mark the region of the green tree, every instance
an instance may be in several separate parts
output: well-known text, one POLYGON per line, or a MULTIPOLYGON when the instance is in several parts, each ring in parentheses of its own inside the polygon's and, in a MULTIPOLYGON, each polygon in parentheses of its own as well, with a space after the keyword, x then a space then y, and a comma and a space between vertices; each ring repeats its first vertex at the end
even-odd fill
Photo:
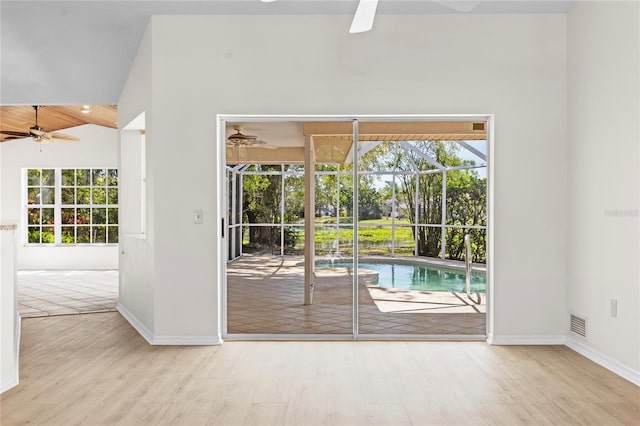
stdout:
MULTIPOLYGON (((443 172, 439 170, 435 163, 448 167, 471 165, 472 161, 462 160, 458 155, 459 147, 454 144, 432 141, 412 142, 413 149, 404 149, 398 152, 398 170, 406 171, 417 170, 424 172, 417 177, 411 174, 398 174, 401 190, 400 198, 406 203, 410 220, 423 224, 440 224, 442 220, 443 198, 442 190, 443 172), (416 188, 418 196, 416 201, 416 188)), ((480 179, 476 171, 447 171, 447 193, 446 224, 460 226, 464 228, 447 229, 445 253, 448 258, 462 260, 464 247, 463 240, 465 233, 470 233, 473 243, 474 261, 485 261, 486 232, 481 229, 465 229, 464 226, 486 226, 486 179, 480 179)), ((440 227, 417 226, 418 255, 437 257, 441 255, 441 231, 440 227)))
MULTIPOLYGON (((243 222, 251 224, 280 224, 281 180, 281 175, 275 175, 245 174, 243 177, 243 210, 244 218, 243 222)), ((251 226, 249 229, 249 244, 257 248, 261 248, 264 246, 271 248, 279 241, 279 228, 268 226, 251 226)), ((281 166, 258 165, 252 169, 256 171, 276 171, 281 169, 281 166)))
POLYGON ((304 217, 304 193, 305 189, 304 176, 297 175, 296 172, 304 172, 304 166, 292 165, 290 166, 285 166, 286 173, 284 183, 285 181, 285 223, 293 223, 297 222, 304 217))
POLYGON ((358 220, 378 219, 382 217, 381 198, 379 193, 373 185, 373 179, 369 176, 360 176, 358 184, 358 220))
MULTIPOLYGON (((243 222, 250 224, 273 224, 277 226, 249 226, 249 245, 256 249, 273 248, 280 245, 281 203, 284 195, 285 210, 284 223, 294 223, 300 220, 304 214, 304 177, 295 175, 295 173, 304 170, 302 166, 285 166, 285 174, 244 174, 243 179, 243 222), (285 192, 282 194, 282 181, 284 175, 285 192)), ((294 247, 298 239, 297 231, 285 226, 284 231, 285 246, 294 247)), ((257 165, 250 168, 250 170, 263 172, 276 171, 282 171, 282 165, 257 165)))
POLYGON ((451 228, 447 230, 447 253, 450 258, 463 260, 464 256, 464 234, 469 232, 471 239, 471 245, 474 262, 486 262, 486 230, 476 228, 463 228, 466 226, 486 226, 486 178, 480 178, 476 170, 460 171, 451 171, 447 173, 447 224, 461 226, 462 228, 451 228))

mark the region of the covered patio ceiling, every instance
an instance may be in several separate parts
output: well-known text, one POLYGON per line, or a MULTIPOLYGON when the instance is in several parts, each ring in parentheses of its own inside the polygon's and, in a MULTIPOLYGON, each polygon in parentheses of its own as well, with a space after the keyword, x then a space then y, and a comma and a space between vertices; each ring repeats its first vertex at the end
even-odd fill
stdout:
MULTIPOLYGON (((234 128, 240 126, 243 134, 252 134, 265 143, 248 145, 226 146, 227 164, 304 164, 305 144, 309 144, 313 152, 315 163, 334 163, 343 164, 351 161, 353 145, 352 136, 353 125, 349 120, 339 122, 272 122, 250 123, 227 123, 227 137, 236 132, 234 128)), ((441 140, 452 141, 483 140, 487 139, 486 123, 475 121, 429 121, 377 122, 360 122, 358 140, 374 142, 395 141, 418 141, 425 140, 436 141, 441 140)), ((376 144, 359 144, 359 155, 373 148, 376 144)))

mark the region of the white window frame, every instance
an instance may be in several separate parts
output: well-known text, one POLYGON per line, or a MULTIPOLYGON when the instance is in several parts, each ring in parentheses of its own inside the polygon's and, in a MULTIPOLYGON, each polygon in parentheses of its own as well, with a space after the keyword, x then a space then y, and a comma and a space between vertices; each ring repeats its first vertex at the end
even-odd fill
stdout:
MULTIPOLYGON (((21 234, 23 238, 23 245, 34 247, 62 247, 85 246, 114 246, 118 245, 120 231, 119 208, 119 170, 117 166, 107 166, 103 167, 28 167, 22 169, 23 179, 22 191, 23 197, 22 209, 23 227, 21 234), (55 180, 53 187, 55 192, 54 204, 28 204, 28 187, 34 187, 29 185, 28 178, 29 170, 54 170, 55 180), (54 243, 29 242, 29 232, 28 213, 30 208, 54 208, 54 239, 54 243), (89 208, 90 220, 88 226, 92 236, 94 227, 105 226, 105 242, 77 242, 77 230, 78 224, 62 224, 62 210, 67 208, 89 208), (118 183, 116 186, 105 185, 101 186, 94 185, 91 178, 88 185, 79 185, 75 181, 73 186, 62 184, 62 170, 74 170, 74 177, 77 170, 89 170, 90 176, 93 175, 94 170, 106 170, 108 180, 108 170, 116 170, 118 183), (63 204, 62 199, 62 188, 74 188, 74 195, 77 188, 89 188, 90 204, 75 204, 78 199, 74 197, 74 204, 63 204), (74 243, 62 243, 62 229, 65 225, 74 227, 74 243), (105 204, 93 204, 93 188, 105 188, 105 204), (94 208, 105 208, 105 224, 92 224, 94 208), (109 189, 115 189, 118 197, 118 204, 108 204, 109 189), (118 224, 109 224, 109 209, 117 209, 118 224), (108 242, 109 227, 116 227, 116 233, 118 237, 118 242, 108 242)), ((37 225, 42 229, 43 225, 37 225)))

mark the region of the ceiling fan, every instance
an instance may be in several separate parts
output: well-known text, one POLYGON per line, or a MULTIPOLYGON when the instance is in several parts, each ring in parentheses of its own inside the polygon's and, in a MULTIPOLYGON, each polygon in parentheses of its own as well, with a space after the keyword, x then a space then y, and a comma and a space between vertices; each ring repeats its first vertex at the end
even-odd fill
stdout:
POLYGON ((31 137, 36 142, 48 141, 69 142, 75 142, 81 140, 74 136, 61 133, 48 132, 38 125, 38 112, 42 106, 33 106, 35 113, 35 122, 34 126, 30 127, 28 132, 22 132, 7 130, 0 130, 0 134, 7 135, 4 141, 9 140, 31 137))
MULTIPOLYGON (((352 33, 359 33, 368 31, 372 29, 378 2, 378 0, 360 0, 357 7, 349 32, 352 33)), ((459 12, 468 12, 475 8, 480 1, 481 0, 430 0, 441 4, 459 12)), ((267 3, 275 2, 277 0, 261 0, 262 2, 267 3)))
POLYGON ((232 128, 237 132, 228 136, 227 140, 226 145, 230 147, 249 147, 259 145, 264 148, 276 148, 269 145, 268 146, 266 141, 258 139, 256 135, 247 135, 242 133, 242 126, 238 125, 233 125, 232 128))

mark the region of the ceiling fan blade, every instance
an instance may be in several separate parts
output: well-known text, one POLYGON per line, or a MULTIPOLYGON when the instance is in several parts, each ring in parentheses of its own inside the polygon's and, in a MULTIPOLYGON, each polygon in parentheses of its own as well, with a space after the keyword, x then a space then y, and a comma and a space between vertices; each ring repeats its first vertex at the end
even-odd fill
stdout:
POLYGON ((226 139, 229 141, 233 143, 241 143, 252 142, 256 140, 258 136, 252 135, 245 135, 241 133, 236 133, 231 135, 226 139))
POLYGON ((281 147, 273 145, 267 144, 253 144, 251 145, 244 145, 241 147, 245 148, 256 149, 262 150, 260 149, 267 149, 272 150, 280 148, 281 147))
POLYGON ((9 141, 22 139, 21 137, 13 136, 8 136, 4 138, 2 138, 0 139, 0 143, 9 141))
POLYGON ((36 135, 36 136, 41 138, 50 139, 52 138, 51 134, 42 130, 40 130, 32 128, 31 130, 30 128, 30 136, 36 135))
POLYGON ((368 31, 372 29, 373 24, 378 3, 378 0, 360 0, 349 31, 351 33, 359 33, 368 31))
POLYGON ((480 2, 479 0, 432 0, 435 2, 443 5, 459 12, 467 13, 474 9, 480 2))
POLYGON ((31 135, 30 134, 25 132, 21 132, 5 130, 0 130, 0 134, 12 136, 23 137, 28 137, 31 135))
POLYGON ((44 140, 45 143, 74 143, 79 142, 79 139, 77 140, 61 139, 53 137, 54 138, 44 140))
POLYGON ((51 138, 61 141, 65 141, 74 142, 81 141, 78 137, 61 133, 52 133, 50 134, 51 138))

